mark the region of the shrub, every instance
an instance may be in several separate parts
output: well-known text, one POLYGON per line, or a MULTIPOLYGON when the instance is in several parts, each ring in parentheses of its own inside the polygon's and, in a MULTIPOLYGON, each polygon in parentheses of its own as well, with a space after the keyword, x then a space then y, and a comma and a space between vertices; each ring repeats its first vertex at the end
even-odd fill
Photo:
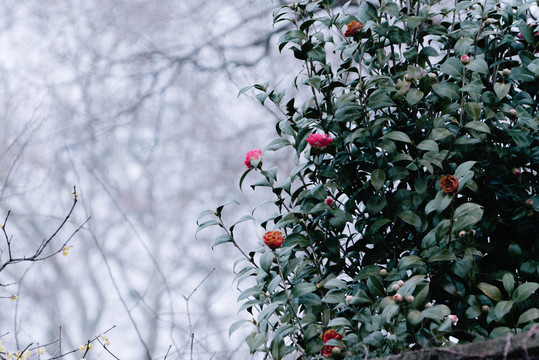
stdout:
MULTIPOLYGON (((281 35, 279 49, 289 49, 304 65, 295 82, 311 94, 302 104, 293 96, 285 103, 284 92, 260 83, 254 86, 261 104, 269 100, 287 114, 276 126, 277 137, 263 151, 292 150, 296 167, 277 181, 277 167, 252 166, 243 174, 240 185, 251 171, 261 177, 251 188, 271 187, 277 214, 260 222, 264 231, 281 231, 286 239, 281 247, 252 245, 252 253, 241 249, 233 236, 236 224, 227 226, 221 217, 224 206, 202 215, 217 217, 199 223, 199 229, 218 224, 225 232, 215 243, 233 243, 245 257, 235 265, 238 285, 250 277, 253 286, 240 292, 241 310, 250 314, 254 331, 245 339, 252 352, 261 351, 278 360, 291 352, 307 358, 337 357, 351 359, 398 353, 406 349, 446 345, 450 337, 465 342, 523 332, 539 319, 539 260, 537 175, 539 155, 538 132, 539 26, 529 14, 534 2, 457 1, 444 8, 435 1, 393 1, 348 3, 340 7, 330 0, 317 0, 285 5, 274 13, 274 23, 288 22, 294 27, 281 35), (326 337, 328 330, 340 336, 326 337)), ((245 320, 232 324, 231 331, 237 329, 245 320)))

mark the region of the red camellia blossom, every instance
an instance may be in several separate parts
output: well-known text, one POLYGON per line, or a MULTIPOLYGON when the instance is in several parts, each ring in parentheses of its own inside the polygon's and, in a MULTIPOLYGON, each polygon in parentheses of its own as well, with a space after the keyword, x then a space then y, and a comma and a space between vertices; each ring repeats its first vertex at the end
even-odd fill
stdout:
POLYGON ((324 201, 326 205, 331 206, 333 206, 334 202, 333 198, 329 197, 327 197, 324 201))
POLYGON ((249 168, 255 167, 252 165, 252 161, 259 160, 263 159, 262 158, 262 154, 261 149, 258 149, 254 150, 249 150, 251 151, 247 152, 244 164, 249 168))
MULTIPOLYGON (((343 335, 332 329, 325 331, 322 337, 324 344, 331 339, 333 339, 342 340, 343 336, 343 335)), ((323 347, 322 352, 322 356, 325 357, 329 357, 332 355, 332 351, 336 346, 327 345, 323 347)))
POLYGON ((444 193, 449 194, 455 194, 458 192, 459 186, 459 182, 457 178, 452 175, 446 175, 440 179, 440 185, 444 193))
POLYGON ((278 248, 283 244, 284 240, 284 238, 281 231, 269 231, 264 234, 263 239, 264 242, 269 248, 274 249, 278 248))
POLYGON ((306 140, 313 148, 321 150, 325 149, 326 147, 330 145, 333 140, 326 135, 324 134, 317 134, 311 133, 307 139, 306 140))
POLYGON ((347 24, 347 29, 345 33, 345 37, 352 37, 363 29, 364 25, 363 23, 354 20, 347 24))

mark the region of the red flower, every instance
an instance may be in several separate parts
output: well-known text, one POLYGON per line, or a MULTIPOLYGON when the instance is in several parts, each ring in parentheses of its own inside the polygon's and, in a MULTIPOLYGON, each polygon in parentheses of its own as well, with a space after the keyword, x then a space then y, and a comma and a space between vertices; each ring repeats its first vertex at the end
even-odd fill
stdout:
POLYGON ((462 55, 460 61, 461 59, 462 64, 468 64, 470 61, 469 56, 465 54, 462 55))
MULTIPOLYGON (((246 157, 244 163, 248 168, 251 168, 255 166, 252 163, 252 161, 259 160, 261 161, 262 160, 262 156, 261 149, 257 149, 255 150, 249 150, 251 151, 247 152, 246 157)), ((260 166, 260 161, 259 164, 260 166)))
POLYGON ((458 192, 459 186, 459 182, 457 178, 452 175, 446 175, 440 179, 440 185, 444 193, 449 194, 455 194, 458 192))
POLYGON ((274 249, 278 248, 283 244, 284 240, 284 238, 281 232, 282 231, 269 231, 264 234, 263 239, 264 242, 269 248, 274 249))
POLYGON ((306 140, 313 148, 321 150, 325 149, 326 147, 330 145, 333 140, 326 135, 324 134, 317 134, 311 133, 307 139, 306 140))
POLYGON ((347 29, 344 35, 346 36, 344 37, 351 37, 358 33, 363 29, 364 25, 363 23, 354 20, 347 24, 347 29))
MULTIPOLYGON (((343 336, 343 335, 332 329, 328 330, 326 330, 322 336, 322 341, 323 339, 324 344, 331 339, 333 339, 342 340, 343 336)), ((323 347, 322 352, 321 352, 323 357, 329 357, 332 355, 332 351, 336 346, 327 345, 323 347)))

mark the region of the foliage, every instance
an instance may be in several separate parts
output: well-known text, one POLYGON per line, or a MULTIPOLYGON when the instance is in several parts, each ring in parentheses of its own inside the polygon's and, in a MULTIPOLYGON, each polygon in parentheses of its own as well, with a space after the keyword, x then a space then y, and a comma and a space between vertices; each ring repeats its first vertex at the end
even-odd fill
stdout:
POLYGON ((538 130, 539 26, 529 14, 534 2, 456 1, 445 8, 436 1, 382 1, 380 6, 364 1, 337 7, 332 0, 316 0, 284 6, 274 13, 274 23, 289 22, 295 27, 281 35, 279 49, 290 49, 304 65, 295 82, 300 92, 285 103, 284 92, 260 83, 254 86, 261 104, 271 100, 287 116, 276 125, 277 137, 263 151, 292 150, 296 167, 277 181, 277 167, 267 168, 261 161, 244 172, 239 186, 252 171, 261 177, 251 188, 270 187, 278 212, 261 222, 262 229, 283 231, 285 243, 275 250, 254 243, 252 253, 241 250, 233 234, 236 225, 252 218, 248 215, 229 227, 222 219, 224 205, 202 214, 198 230, 217 224, 225 231, 214 244, 233 243, 245 257, 235 264, 237 285, 250 278, 253 282, 239 295, 240 309, 253 317, 231 325, 231 332, 247 321, 255 327, 246 340, 252 352, 261 351, 275 359, 300 354, 305 358, 340 357, 352 359, 398 353, 406 349, 446 345, 450 336, 464 342, 526 331, 539 319, 539 260, 537 175, 539 155, 538 130), (326 146, 315 146, 306 138, 312 133, 326 135, 326 146), (343 338, 320 338, 327 330, 336 330, 343 338), (312 93, 306 101, 298 103, 302 88, 312 93))

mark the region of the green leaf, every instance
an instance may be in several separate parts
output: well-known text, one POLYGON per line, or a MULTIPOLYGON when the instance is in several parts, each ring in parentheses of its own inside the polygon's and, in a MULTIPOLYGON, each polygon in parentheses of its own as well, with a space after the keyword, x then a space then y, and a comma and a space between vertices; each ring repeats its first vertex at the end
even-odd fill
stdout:
POLYGON ((230 336, 246 322, 249 322, 249 320, 242 319, 244 320, 240 320, 233 323, 232 324, 229 328, 229 336, 230 336))
POLYGON ((477 286, 486 296, 495 301, 501 301, 502 298, 500 290, 495 286, 484 282, 480 282, 477 286))
POLYGON ((512 293, 514 288, 515 282, 515 280, 512 274, 507 272, 507 273, 504 274, 503 278, 503 282, 504 288, 509 296, 511 296, 512 293))
POLYGON ((480 58, 475 58, 468 64, 464 67, 468 70, 482 74, 488 75, 489 73, 489 68, 487 63, 484 59, 480 58))
POLYGON ((458 77, 458 78, 462 77, 463 70, 463 66, 460 60, 456 58, 452 57, 450 58, 449 58, 440 66, 440 70, 446 74, 454 77, 458 77))
POLYGON ((407 93, 406 96, 406 100, 410 106, 412 106, 416 104, 423 99, 424 95, 425 94, 421 91, 414 88, 410 88, 407 93))
POLYGON ((264 307, 262 311, 258 314, 258 322, 260 322, 263 320, 267 320, 279 307, 283 305, 283 301, 276 301, 264 307))
POLYGON ((225 243, 232 242, 233 240, 231 236, 225 233, 220 235, 216 238, 212 247, 212 248, 218 245, 225 243))
POLYGON ((511 301, 501 301, 496 304, 495 310, 495 314, 498 320, 502 322, 505 315, 510 312, 515 302, 511 301))
POLYGON ((472 43, 473 43, 473 39, 465 37, 461 37, 456 43, 454 47, 454 49, 457 55, 460 55, 467 54, 472 43))
POLYGON ((448 249, 444 249, 436 253, 428 259, 428 262, 445 261, 456 261, 457 259, 453 252, 448 249))
POLYGON ((527 299, 533 294, 536 292, 539 287, 539 284, 534 282, 527 282, 517 287, 512 296, 513 302, 517 303, 521 302, 527 299))
POLYGON ((436 305, 431 308, 424 309, 421 313, 422 318, 427 318, 440 322, 447 316, 451 314, 451 310, 445 305, 439 304, 441 305, 436 305))
POLYGON ((330 279, 324 283, 324 288, 329 289, 346 289, 347 287, 346 282, 340 279, 336 278, 331 278, 333 279, 330 279))
POLYGON ((500 83, 498 82, 494 84, 494 91, 499 100, 501 100, 505 98, 509 93, 511 85, 510 84, 500 83))
POLYGON ((386 176, 384 171, 380 169, 375 169, 371 174, 371 179, 370 179, 373 186, 376 191, 380 191, 384 184, 386 179, 386 176))
POLYGON ((300 283, 293 286, 291 293, 294 298, 302 297, 301 296, 315 292, 317 289, 315 285, 310 283, 300 283))
POLYGON ((406 256, 401 258, 399 261, 399 270, 405 270, 409 268, 420 266, 424 266, 426 264, 425 263, 422 258, 419 257, 415 255, 409 255, 411 256, 406 256))
POLYGON ((481 121, 471 121, 465 125, 464 126, 464 127, 489 134, 490 134, 490 129, 488 126, 488 125, 481 121))
POLYGON ((367 304, 369 305, 373 303, 373 302, 368 295, 363 289, 359 288, 358 289, 352 300, 350 301, 350 305, 363 305, 367 304))
POLYGON ((422 225, 422 221, 420 217, 414 212, 410 210, 406 210, 399 213, 398 217, 400 218, 405 222, 415 227, 417 231, 420 231, 422 225))
POLYGON ((352 327, 352 325, 349 320, 343 317, 340 317, 333 319, 328 323, 327 327, 352 327))
POLYGON ((511 73, 509 77, 509 79, 520 81, 528 82, 532 82, 536 81, 535 76, 535 74, 528 70, 524 68, 518 67, 511 69, 511 73))
POLYGON ((392 131, 382 136, 385 138, 393 140, 398 141, 409 143, 411 143, 411 141, 409 137, 406 133, 399 131, 392 131))
POLYGON ((478 213, 482 213, 482 206, 478 205, 479 204, 468 202, 470 203, 465 203, 459 206, 455 211, 453 217, 456 218, 466 215, 478 213))
POLYGON ((428 151, 432 151, 439 152, 439 147, 437 143, 435 141, 431 140, 422 140, 417 146, 418 149, 428 151))
POLYGON ((476 121, 480 119, 481 115, 482 108, 480 104, 478 103, 473 102, 469 102, 464 105, 466 111, 471 118, 476 121))
POLYGON ((517 325, 525 324, 525 323, 539 319, 539 309, 535 308, 531 308, 520 315, 517 322, 517 325))
POLYGON ((476 161, 470 160, 472 161, 467 161, 459 165, 455 171, 454 176, 458 179, 464 177, 467 172, 478 162, 476 161))
POLYGON ((430 139, 435 141, 443 139, 449 136, 452 136, 452 133, 448 130, 445 128, 433 128, 429 137, 430 139))
POLYGON ((375 110, 395 106, 395 103, 390 99, 388 95, 380 93, 379 93, 374 96, 369 97, 367 104, 368 108, 375 110))
POLYGON ((448 82, 444 82, 440 84, 433 84, 433 88, 436 94, 440 95, 439 96, 451 99, 458 99, 460 96, 459 92, 460 89, 458 85, 454 83, 448 82))
POLYGON ((265 147, 264 152, 267 151, 275 151, 287 146, 291 146, 292 145, 289 140, 282 138, 277 138, 272 141, 265 147))
POLYGON ((384 296, 385 294, 385 289, 382 282, 378 276, 372 275, 367 279, 367 286, 369 290, 373 295, 378 296, 384 296))
POLYGON ((260 265, 263 270, 267 273, 269 273, 272 264, 274 259, 274 254, 272 251, 268 250, 260 257, 260 265))

